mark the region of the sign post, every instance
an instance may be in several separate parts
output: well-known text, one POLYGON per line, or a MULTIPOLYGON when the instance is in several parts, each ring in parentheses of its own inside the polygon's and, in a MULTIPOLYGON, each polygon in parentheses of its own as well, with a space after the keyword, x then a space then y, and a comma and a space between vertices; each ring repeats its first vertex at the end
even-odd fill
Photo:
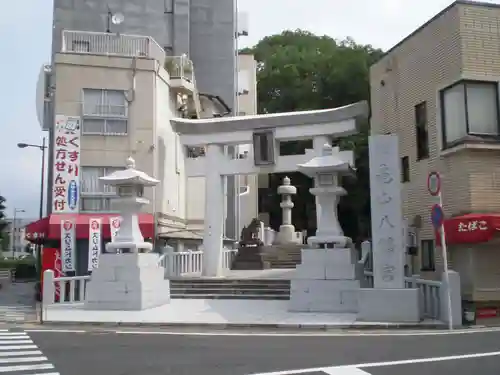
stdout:
POLYGON ((439 232, 441 244, 443 263, 444 261, 444 276, 447 289, 447 297, 448 327, 451 331, 453 328, 453 320, 451 301, 451 292, 449 286, 449 274, 447 254, 446 238, 444 226, 444 213, 442 207, 441 181, 441 177, 439 173, 433 171, 428 174, 427 183, 427 188, 431 196, 438 198, 438 203, 434 204, 431 209, 431 220, 435 230, 439 232))

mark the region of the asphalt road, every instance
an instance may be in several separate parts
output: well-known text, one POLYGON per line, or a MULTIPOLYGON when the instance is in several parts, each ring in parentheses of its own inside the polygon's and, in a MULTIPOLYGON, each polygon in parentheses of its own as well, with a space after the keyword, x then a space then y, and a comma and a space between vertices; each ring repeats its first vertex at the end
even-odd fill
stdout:
POLYGON ((271 373, 275 375, 291 375, 295 373, 313 375, 467 375, 475 373, 483 375, 498 375, 500 371, 500 331, 449 335, 367 336, 260 336, 242 335, 234 336, 142 334, 120 334, 95 331, 86 333, 28 332, 29 336, 61 375, 86 375, 90 373, 112 375, 242 375, 271 373), (359 367, 329 368, 319 371, 314 368, 346 365, 360 365, 359 367))

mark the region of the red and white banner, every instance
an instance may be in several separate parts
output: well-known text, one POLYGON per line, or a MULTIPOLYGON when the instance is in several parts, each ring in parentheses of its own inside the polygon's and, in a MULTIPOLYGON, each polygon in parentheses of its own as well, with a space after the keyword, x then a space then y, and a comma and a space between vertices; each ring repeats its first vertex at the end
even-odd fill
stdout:
POLYGON ((75 263, 76 241, 76 235, 75 230, 76 228, 75 221, 71 219, 66 219, 61 221, 61 245, 62 267, 62 273, 72 272, 76 271, 75 263))
POLYGON ((53 213, 79 213, 80 191, 80 158, 81 118, 73 116, 56 115, 54 130, 54 146, 53 151, 54 155, 53 172, 53 200, 52 205, 53 209, 53 213))
POLYGON ((110 217, 109 222, 110 220, 110 228, 111 238, 111 242, 114 242, 120 228, 122 218, 120 217, 110 217))
MULTIPOLYGON (((41 289, 43 293, 43 278, 45 270, 53 270, 55 278, 63 277, 65 275, 62 273, 61 250, 56 248, 46 248, 44 247, 42 251, 42 260, 41 262, 42 266, 41 289)), ((55 290, 55 301, 59 301, 60 295, 60 283, 56 281, 55 290)))
POLYGON ((88 271, 92 271, 93 269, 97 268, 100 254, 102 249, 102 218, 89 218, 89 242, 88 265, 88 271))

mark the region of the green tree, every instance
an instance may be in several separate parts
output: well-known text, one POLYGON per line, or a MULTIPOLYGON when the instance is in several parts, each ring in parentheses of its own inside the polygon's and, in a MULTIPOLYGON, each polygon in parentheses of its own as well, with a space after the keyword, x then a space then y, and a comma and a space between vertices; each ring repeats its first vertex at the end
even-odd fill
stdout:
MULTIPOLYGON (((350 38, 339 41, 327 36, 318 36, 304 30, 296 30, 266 37, 253 47, 241 52, 253 53, 258 63, 257 80, 259 113, 275 113, 292 111, 333 108, 364 100, 369 100, 369 67, 382 56, 382 51, 369 45, 360 45, 350 38)), ((344 184, 350 194, 342 199, 339 206, 340 220, 347 235, 357 239, 367 236, 370 228, 370 203, 368 161, 368 143, 369 125, 365 123, 360 134, 340 140, 339 145, 344 149, 352 149, 355 153, 357 172, 357 181, 344 180, 344 184)), ((299 193, 295 199, 296 207, 303 207, 298 214, 310 218, 315 215, 311 195, 299 193)), ((293 183, 305 186, 307 178, 299 173, 291 177, 293 183)), ((301 149, 299 142, 290 142, 289 149, 301 149)), ((276 215, 281 216, 276 200, 273 206, 277 206, 276 215)), ((275 195, 272 200, 280 199, 275 195)), ((271 189, 269 195, 275 194, 271 189)))
POLYGON ((6 220, 5 209, 6 211, 6 199, 2 196, 0 194, 0 246, 0 250, 4 251, 8 250, 10 242, 10 238, 7 232, 6 231, 8 224, 6 220))

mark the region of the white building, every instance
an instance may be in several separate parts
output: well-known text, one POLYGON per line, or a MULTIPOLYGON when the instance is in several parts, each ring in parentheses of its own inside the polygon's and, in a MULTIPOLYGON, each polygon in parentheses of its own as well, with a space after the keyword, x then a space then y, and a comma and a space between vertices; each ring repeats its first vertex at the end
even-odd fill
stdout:
MULTIPOLYGON (((55 57, 50 72, 42 75, 53 76, 42 80, 44 101, 52 101, 57 122, 68 124, 73 120, 80 123, 77 146, 72 150, 78 153, 72 167, 63 157, 69 158, 71 149, 58 149, 57 131, 50 141, 55 143, 53 170, 53 180, 48 185, 63 192, 60 197, 53 192, 52 214, 85 214, 90 215, 113 214, 113 200, 116 196, 115 191, 103 185, 99 178, 125 166, 124 162, 130 155, 136 160, 137 168, 160 180, 159 187, 146 189, 144 195, 152 202, 144 208, 145 213, 153 215, 156 236, 167 240, 180 248, 194 248, 202 242, 204 224, 204 178, 188 178, 185 173, 184 158, 204 158, 204 148, 183 148, 176 133, 172 129, 170 120, 177 117, 202 118, 228 115, 231 111, 220 98, 198 92, 196 84, 196 68, 187 56, 166 56, 164 51, 152 38, 124 35, 77 31, 64 31, 61 51, 55 57), (78 186, 76 195, 61 204, 61 197, 76 188, 70 185, 73 178, 78 186), (80 171, 77 179, 74 174, 77 167, 80 171), (62 178, 56 181, 61 170, 62 178)), ((256 111, 256 93, 255 62, 252 56, 246 55, 241 58, 240 76, 249 81, 243 83, 248 89, 240 96, 240 109, 251 115, 256 111)), ((242 178, 240 191, 248 197, 242 198, 239 212, 244 213, 240 221, 245 224, 257 215, 257 189, 251 187, 253 182, 242 178)), ((236 194, 227 194, 226 204, 230 205, 236 194)))

